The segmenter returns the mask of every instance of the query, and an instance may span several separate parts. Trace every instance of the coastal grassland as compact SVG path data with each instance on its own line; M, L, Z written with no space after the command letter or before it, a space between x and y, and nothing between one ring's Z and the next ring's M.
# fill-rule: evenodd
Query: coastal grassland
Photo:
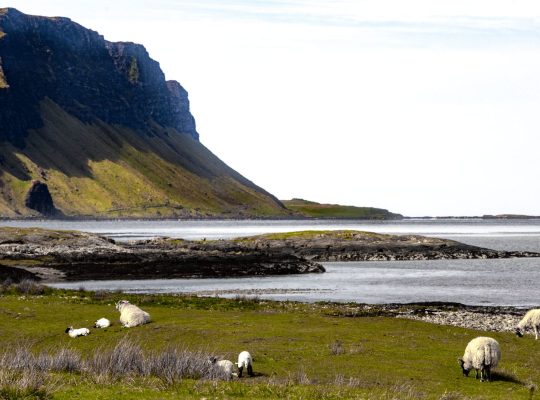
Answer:
M403 217L399 214L392 213L385 209L369 207L362 207L331 204L323 204L302 199L293 199L291 200L282 200L282 203L289 209L306 217L317 218L355 219L400 219Z
M326 237L333 239L340 239L347 240L358 239L358 237L364 237L384 239L391 238L391 235L365 231L349 230L303 230L305 231L282 232L258 235L233 239L237 242L250 242L258 240L276 240L299 239L312 239Z
M124 339L140 347L144 353L162 352L171 347L185 348L234 360L240 351L249 350L255 358L254 369L256 376L230 382L189 379L167 382L156 376L138 376L134 374L112 378L94 376L87 372L56 372L48 374L42 388L46 393L33 398L77 399L166 399L173 398L196 399L205 398L256 399L260 398L319 399L469 399L516 399L535 398L540 378L540 361L537 356L539 344L529 337L520 339L509 333L489 333L389 317L375 306L353 314L346 311L355 307L350 305L273 302L240 298L226 299L158 295L154 296L52 290L33 296L12 288L0 296L0 341L7 352L24 344L35 352L69 347L84 359L112 348ZM473 378L462 378L457 362L469 340L480 335L489 335L500 341L503 355L493 383L481 383ZM114 302L124 297L151 313L154 322L138 328L126 329L119 326ZM88 337L71 339L64 332L65 326L88 327L99 317L106 317L115 322L113 326L104 330L93 329Z

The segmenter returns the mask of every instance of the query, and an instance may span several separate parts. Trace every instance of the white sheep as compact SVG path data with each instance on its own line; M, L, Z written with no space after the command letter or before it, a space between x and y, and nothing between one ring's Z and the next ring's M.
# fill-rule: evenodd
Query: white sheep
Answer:
M538 332L540 328L540 309L532 309L527 312L523 318L518 324L516 328L515 332L519 337L523 336L525 331L529 328L533 328L535 335L535 339L538 340Z
M88 328L79 328L75 329L71 326L67 328L66 327L65 333L68 333L69 336L73 338L75 338L79 336L86 336L91 333L90 332Z
M211 363L215 365L220 369L227 380L231 380L236 374L233 371L234 365L231 361L227 360L220 360L218 361L216 357L211 357L210 359Z
M116 304L116 308L120 313L120 321L123 326L127 328L133 327L145 324L150 322L150 315L146 312L142 310L138 307L130 303L126 300L121 300Z
M463 358L458 359L464 376L468 376L471 368L474 368L476 372L476 379L478 379L478 373L480 370L480 377L481 381L487 380L491 380L491 369L496 367L501 357L501 352L499 343L495 339L487 337L477 337L469 342L465 350Z
M95 328L106 328L110 326L111 325L110 321L106 318L101 318L97 320L94 325Z
M254 376L252 367L253 359L250 354L250 353L246 351L242 351L239 355L238 357L238 361L236 364L238 368L238 377L241 378L242 376L243 368L246 368L249 376Z

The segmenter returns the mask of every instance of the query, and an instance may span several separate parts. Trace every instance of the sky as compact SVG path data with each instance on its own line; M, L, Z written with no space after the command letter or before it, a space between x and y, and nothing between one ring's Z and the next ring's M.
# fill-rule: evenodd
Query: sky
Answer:
M159 61L167 79L178 80L188 91L201 142L234 169L281 199L302 198L320 202L385 208L409 216L481 215L506 213L540 215L540 3L536 0L235 0L114 0L9 0L3 4L30 14L67 17L100 33L109 41L130 41L143 44L153 58Z

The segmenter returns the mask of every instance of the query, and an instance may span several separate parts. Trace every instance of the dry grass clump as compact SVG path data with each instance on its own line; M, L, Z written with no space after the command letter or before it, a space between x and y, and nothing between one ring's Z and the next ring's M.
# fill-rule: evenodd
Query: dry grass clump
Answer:
M15 282L8 278L0 285L0 294L12 294L35 295L42 295L50 293L52 289L44 285L39 284L37 281L29 279L24 279L19 282Z
M31 400L45 400L52 399L52 386L45 374L37 370L25 370L21 371L13 370L2 370L0 372L0 400L16 400L20 399Z
M50 391L44 389L48 374L55 372L62 372L79 373L81 377L95 383L104 384L141 378L157 378L166 386L174 385L183 379L226 380L227 378L222 370L209 362L210 355L203 352L176 348L170 348L145 354L139 345L127 339L122 339L112 348L97 348L91 356L85 359L77 352L68 348L64 348L36 353L31 352L29 344L21 344L3 352L0 356L0 373L9 380L0 381L0 390L8 390L13 387L22 392L43 389L46 394Z
M330 353L333 355L340 355L345 353L345 348L344 350L343 342L340 340L335 340L330 346Z

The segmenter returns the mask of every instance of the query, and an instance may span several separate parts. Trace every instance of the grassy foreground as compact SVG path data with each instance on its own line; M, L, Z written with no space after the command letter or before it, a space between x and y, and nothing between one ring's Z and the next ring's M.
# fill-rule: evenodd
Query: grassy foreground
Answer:
M36 352L67 348L85 359L113 347L124 339L136 344L145 352L162 352L171 346L217 355L233 361L241 350L249 350L254 358L255 378L244 378L230 382L199 379L185 379L169 382L155 376L122 375L114 377L90 375L84 372L50 372L40 387L17 393L17 381L25 378L23 373L9 379L9 371L0 370L0 398L71 399L224 399L286 398L291 399L504 399L535 399L540 375L539 344L529 336L520 339L511 334L496 334L379 316L376 308L361 313L355 318L339 316L349 314L347 305L283 303L241 299L227 300L221 299L172 296L144 296L48 290L38 296L5 291L0 298L0 342L5 355L22 344ZM500 341L503 355L493 383L481 383L473 378L462 378L457 362L469 339L486 334ZM125 297L151 313L154 322L138 328L124 329L119 324L114 302ZM110 318L114 325L104 330L91 329L90 336L73 339L64 333L65 326L89 327L100 317Z

